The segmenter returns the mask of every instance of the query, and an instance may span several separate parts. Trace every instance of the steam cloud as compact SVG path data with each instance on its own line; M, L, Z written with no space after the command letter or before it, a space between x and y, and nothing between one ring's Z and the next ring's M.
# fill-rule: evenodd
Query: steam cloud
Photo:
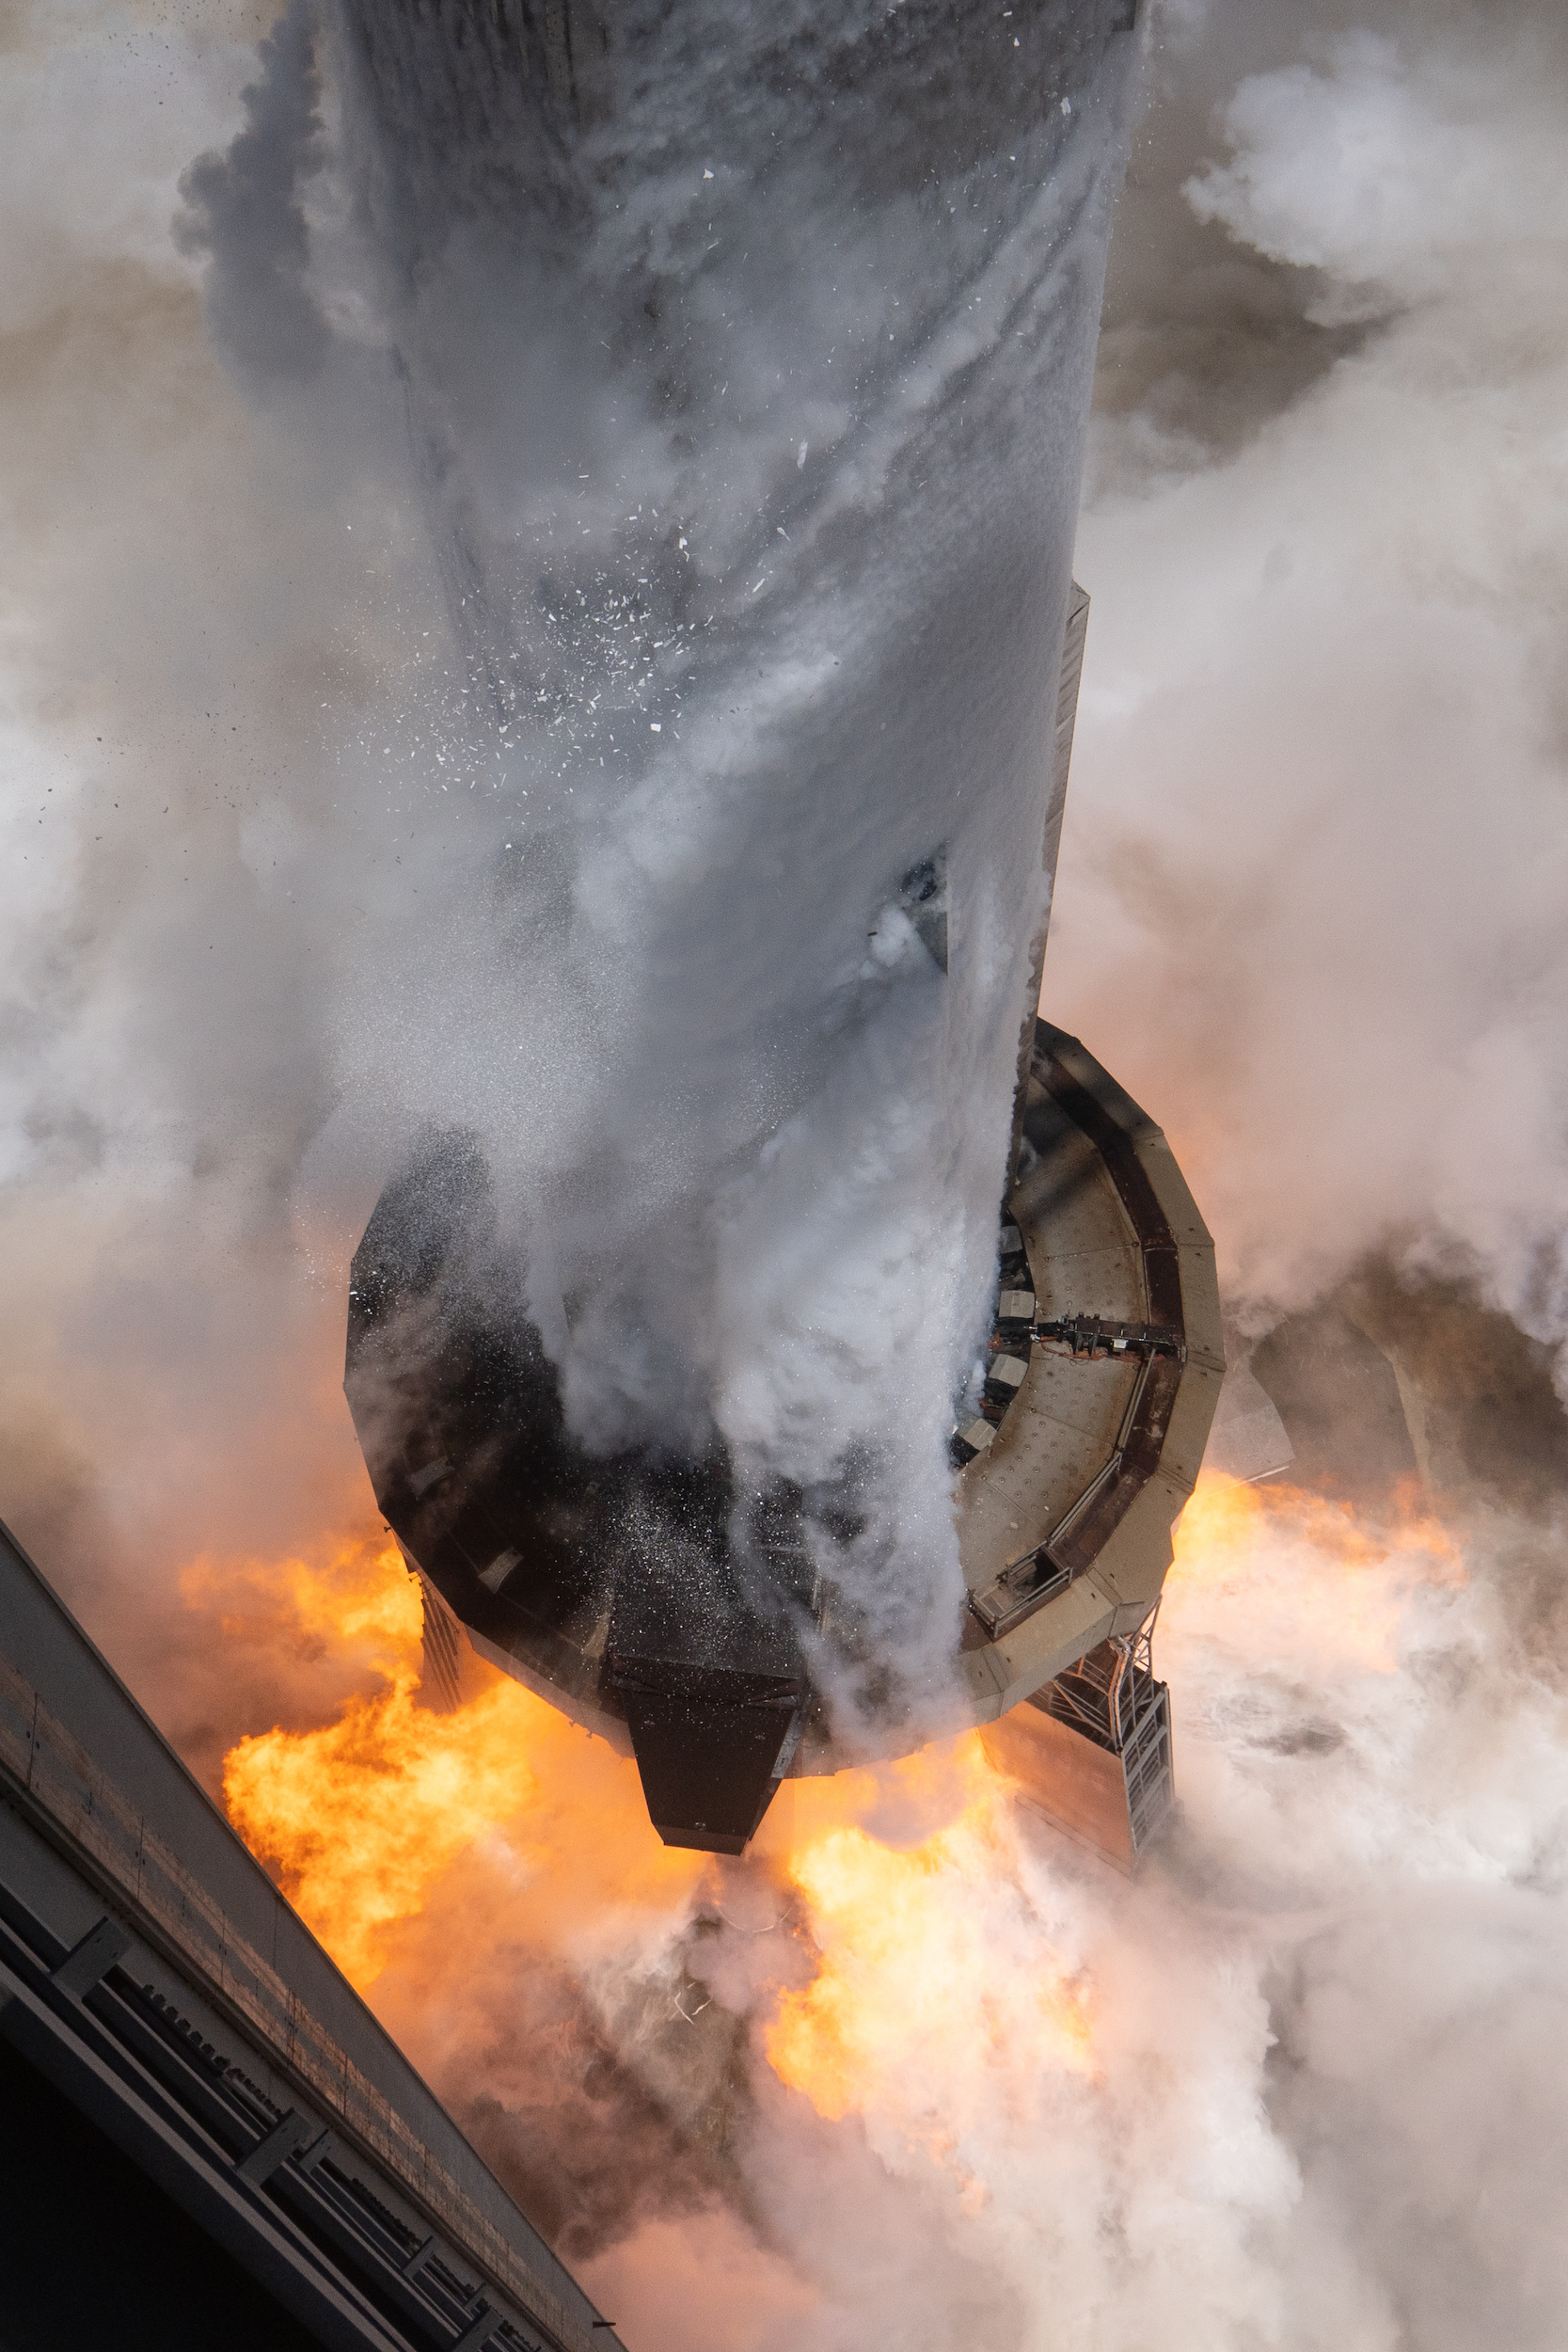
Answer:
M336 1393L344 1263L387 1164L488 1028L451 895L498 843L443 807L494 753L495 702L478 725L376 342L384 308L349 211L312 160L308 111L241 103L266 24L242 12L97 20L59 4L28 12L8 57L3 324L11 572L6 647L5 1508L135 1686L208 1774L240 1729L321 1721L363 1666L242 1618L225 1647L173 1586L182 1562L292 1550L359 1506L357 1456ZM805 1947L736 1927L691 1939L697 1901L555 1915L489 1851L432 1895L375 1996L504 2169L560 2188L559 2226L638 2344L1048 2343L1546 2346L1560 2332L1564 1818L1558 1426L1539 1400L1541 1448L1459 1453L1438 1502L1462 1560L1410 1534L1358 1568L1283 1510L1165 1610L1185 1820L1162 1867L1122 1889L1002 1808L980 1835L949 1794L869 1817L875 1843L950 1832L906 1930L946 1971L923 2040L860 2058L868 2102L830 2122L775 2077L753 2037ZM1548 9L1238 8L1167 9L1112 273L1079 572L1096 596L1047 998L1164 1122L1220 1240L1223 1279L1243 1339L1375 1260L1450 1362L1502 1330L1497 1362L1563 1337L1563 481L1554 450L1568 383L1563 31ZM250 132L291 140L314 277L272 244L265 385L239 395L204 341L197 253L173 246L167 223L219 199L187 167ZM721 2158L637 1988L677 1984L696 1959L727 2017L746 2109ZM1090 2000L1093 2064L1035 2036L1042 1971ZM495 1925L494 1963L456 1988L436 1965L453 1923ZM800 1914L830 1961L856 1941L822 1886ZM295 18L266 89L299 92ZM618 902L635 970L653 900ZM864 1984L911 1995L873 1949ZM657 2194L624 2150L663 2152ZM601 1030L562 1029L563 1066Z

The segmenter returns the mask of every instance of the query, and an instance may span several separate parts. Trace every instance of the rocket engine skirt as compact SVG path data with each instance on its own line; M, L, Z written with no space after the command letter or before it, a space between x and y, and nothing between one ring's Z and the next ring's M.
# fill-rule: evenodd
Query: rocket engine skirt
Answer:
M482 1283L491 1207L487 1170L469 1139L437 1138L383 1195L353 1263L346 1388L380 1506L405 1550L485 1657L638 1759L652 1819L668 1842L740 1853L784 1775L837 1770L864 1753L840 1751L809 1677L805 1634L832 1607L800 1534L799 1494L741 1491L721 1444L696 1464L639 1454L591 1456L569 1434L553 1366L534 1327L490 1311ZM985 1724L1030 1697L1107 1640L1133 1632L1154 1608L1171 1555L1170 1527L1195 1483L1224 1374L1212 1244L1163 1136L1077 1041L1038 1021L1023 1085L1019 1168L1005 1207L996 1321L982 1410L956 1438L955 1506L969 1604L954 1640L968 1721ZM902 1753L929 1733L888 1727L885 1753Z

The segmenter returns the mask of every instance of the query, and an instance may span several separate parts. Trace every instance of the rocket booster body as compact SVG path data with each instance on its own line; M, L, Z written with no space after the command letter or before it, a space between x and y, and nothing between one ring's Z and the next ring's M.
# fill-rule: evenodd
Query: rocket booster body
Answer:
M1138 1225L1126 1188L1156 1133L1072 1043L1033 1027L1076 669L1070 562L1101 291L1136 36L1129 0L1023 0L1007 13L934 0L835 8L568 0L338 0L345 135L458 639L528 799L524 852L499 869L505 989L522 1037L492 1120L430 1140L386 1193L355 1263L348 1388L382 1504L421 1570L492 1656L634 1750L665 1836L738 1851L783 1774L892 1749L1011 1705L1157 1597L1158 1572L1080 1584L1152 1482L1191 1355L1180 1272L1151 1311L1150 1268L1208 1242L1181 1185ZM1058 1393L1033 1321L1000 1320L998 1269L1064 1314L1179 1333L1170 1348L1068 1352L1096 1395ZM1053 1275L1050 1202L1073 1199L1097 1277ZM1052 1396L1076 1432L1006 1468ZM1067 1567L1030 1562L1073 1509L1082 1540ZM1003 1196L1022 1257L998 1261L996 1201Z

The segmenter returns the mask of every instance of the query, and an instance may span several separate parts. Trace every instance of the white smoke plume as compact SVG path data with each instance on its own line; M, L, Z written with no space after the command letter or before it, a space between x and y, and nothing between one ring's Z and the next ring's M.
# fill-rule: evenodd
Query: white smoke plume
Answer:
M374 1997L504 2169L553 2142L540 2050L610 2122L558 2223L636 2351L864 2341L1069 2346L1551 2347L1560 2337L1565 1803L1560 1426L1536 1398L1528 1445L1507 1413L1436 1498L1442 1521L1352 1554L1320 1518L1280 1509L1171 1593L1161 1626L1185 1816L1161 1864L1124 1887L1003 1804L974 1820L952 1793L865 1821L866 1910L824 1877L799 1894L800 1931L692 1932L680 1903L550 1917L499 1839L430 1899ZM1114 263L1078 569L1095 601L1045 999L1165 1125L1218 1238L1228 1297L1252 1330L1381 1253L1449 1379L1492 1332L1488 1370L1561 1339L1564 1179L1563 523L1568 258L1560 172L1568 88L1558 13L1511 5L1275 8L1218 0L1164 13ZM253 406L215 365L200 317L199 257L173 244L182 174L243 134L264 16L56 5L22 11L7 50L2 392L6 403L5 1507L154 1711L208 1773L239 1730L323 1720L357 1661L212 1640L173 1586L179 1563L297 1548L356 1490L357 1454L337 1395L345 1255L408 1128L397 1048L419 1073L473 977L461 941L401 962L414 883L442 895L476 850L423 789L429 761L478 755L397 402L374 365L381 289L358 283L359 231L322 174L302 186L318 278L273 271L307 356L297 295L332 329L314 377L278 365ZM722 2164L689 2164L663 2206L612 2153L669 2145L636 1988L677 1984L697 1960L736 2030L750 2118ZM835 2120L782 2082L762 2053L777 2001L823 1964L846 1983L850 2098ZM924 1856L900 1909L877 1872L910 1845ZM368 1038L381 1053L376 1102L343 1090ZM436 1964L454 1942L494 1957L457 1986ZM388 1009L355 980L377 955L396 977Z
M1560 322L1568 214L1558 171L1565 55L1551 13L1435 8L1414 20L1275 28L1276 61L1226 87L1216 12L1191 64L1196 93L1218 98L1217 120L1185 178L1187 299L1209 302L1208 347L1165 294L1108 335L1101 377L1118 413L1103 416L1078 564L1100 598L1049 981L1054 1017L1117 1041L1127 1083L1149 1100L1173 1082L1195 1118L1177 1146L1221 1240L1225 1286L1293 1304L1391 1233L1430 1260L1448 1253L1544 1339L1562 1337L1564 1176L1562 740L1563 477L1554 432L1568 360ZM1239 426L1231 404L1251 379L1279 409ZM1157 1022L1136 1002L1152 986Z

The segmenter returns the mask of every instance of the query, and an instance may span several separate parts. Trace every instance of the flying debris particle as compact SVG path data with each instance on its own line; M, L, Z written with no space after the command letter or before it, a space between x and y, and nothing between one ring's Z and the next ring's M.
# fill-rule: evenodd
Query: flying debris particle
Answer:
M703 175L704 181L709 181L713 180L715 175L711 169L705 168Z

